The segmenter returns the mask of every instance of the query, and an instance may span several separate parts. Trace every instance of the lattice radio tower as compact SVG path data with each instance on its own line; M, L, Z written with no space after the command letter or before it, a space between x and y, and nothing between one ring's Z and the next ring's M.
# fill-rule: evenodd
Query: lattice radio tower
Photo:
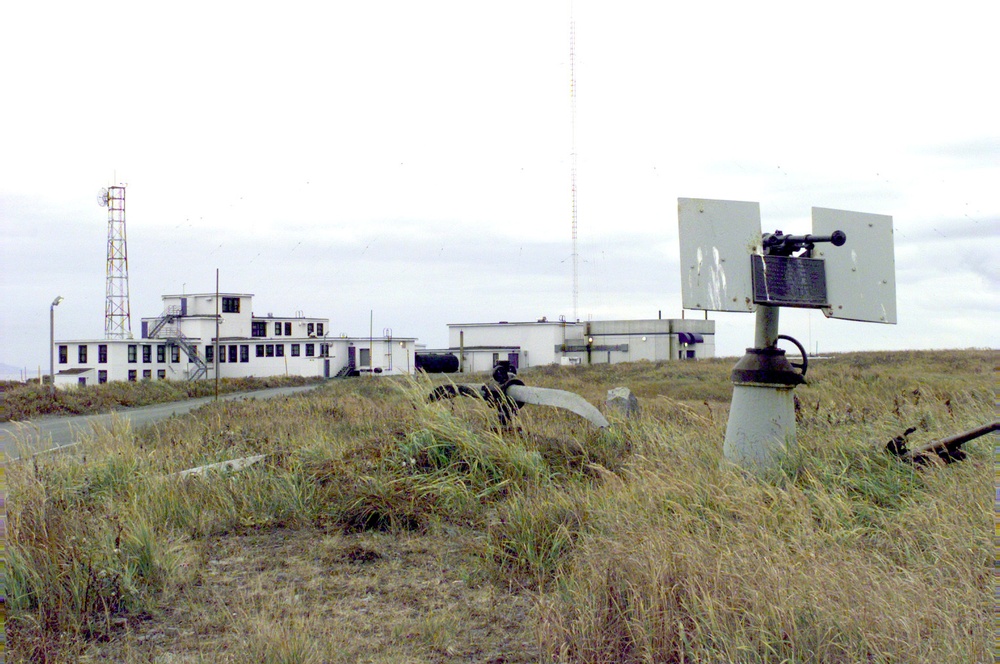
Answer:
M132 339L130 315L125 208L125 185L109 187L100 191L98 195L98 203L103 207L108 207L108 228L106 278L105 330L105 339Z
M570 90L571 112L571 206L572 241L572 253L573 287L572 298L573 320L578 321L579 275L578 270L579 264L577 214L577 186L576 182L577 158L575 136L576 114L575 48L575 22L570 6Z

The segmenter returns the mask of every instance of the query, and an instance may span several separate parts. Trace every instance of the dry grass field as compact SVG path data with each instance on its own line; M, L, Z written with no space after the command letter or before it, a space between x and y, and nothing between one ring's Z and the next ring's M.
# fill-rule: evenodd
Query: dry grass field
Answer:
M213 396L217 390L215 380L187 381L147 380L136 382L115 382L77 387L67 390L59 389L54 396L49 385L33 381L25 383L0 380L0 422L15 420L29 420L48 415L76 415L100 413L123 408L144 406L192 398ZM294 376L263 378L227 378L219 380L218 391L223 394L314 383L319 379Z
M331 382L307 394L270 401L221 402L138 431L121 424L96 432L72 451L37 456L8 466L8 660L18 662L230 663L449 662L527 663L660 662L968 663L993 661L992 435L966 444L966 461L915 468L885 453L885 442L913 426L912 445L993 422L997 351L965 351L844 354L811 363L808 385L796 388L799 455L767 482L721 463L733 360L533 369L520 376L527 384L575 391L603 409L607 389L626 385L640 398L641 416L626 420L610 412L613 428L600 432L571 414L529 405L513 430L497 430L495 415L482 401L466 399L429 403L426 396L441 379L364 378ZM180 478L183 469L262 453L266 459L242 471Z

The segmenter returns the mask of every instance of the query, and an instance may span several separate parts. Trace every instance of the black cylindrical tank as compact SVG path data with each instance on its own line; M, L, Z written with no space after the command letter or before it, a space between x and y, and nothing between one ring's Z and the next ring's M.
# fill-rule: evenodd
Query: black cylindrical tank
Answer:
M456 355L449 353L417 353L415 356L415 368L419 371L421 370L427 373L456 373L459 369L459 361Z

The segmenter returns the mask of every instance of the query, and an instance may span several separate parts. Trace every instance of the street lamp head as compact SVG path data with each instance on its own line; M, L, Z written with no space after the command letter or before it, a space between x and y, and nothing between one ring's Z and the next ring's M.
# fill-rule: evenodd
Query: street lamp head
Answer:
M61 296L58 296L53 300L52 305L53 307L58 305L65 299Z

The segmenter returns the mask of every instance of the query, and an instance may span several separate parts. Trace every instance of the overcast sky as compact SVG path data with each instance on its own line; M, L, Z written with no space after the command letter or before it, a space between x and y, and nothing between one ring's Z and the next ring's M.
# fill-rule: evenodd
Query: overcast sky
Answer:
M48 366L49 305L57 294L56 337L100 339L104 324L107 212L95 200L100 187L125 183L132 331L139 337L139 318L162 312L162 294L213 292L218 268L223 292L253 293L255 314L329 316L333 332L359 336L390 329L433 347L447 346L447 323L573 317L571 167L570 22L574 19L580 319L681 317L677 197L760 201L764 231L809 232L812 206L888 214L894 221L898 325L830 321L817 312L783 309L781 329L821 352L880 349L998 347L1000 302L1000 162L996 38L1000 4L992 1L935 3L559 2L424 2L6 3L0 15L0 221L4 230L0 362L34 372ZM752 314L717 314L717 354L737 356L754 341Z

